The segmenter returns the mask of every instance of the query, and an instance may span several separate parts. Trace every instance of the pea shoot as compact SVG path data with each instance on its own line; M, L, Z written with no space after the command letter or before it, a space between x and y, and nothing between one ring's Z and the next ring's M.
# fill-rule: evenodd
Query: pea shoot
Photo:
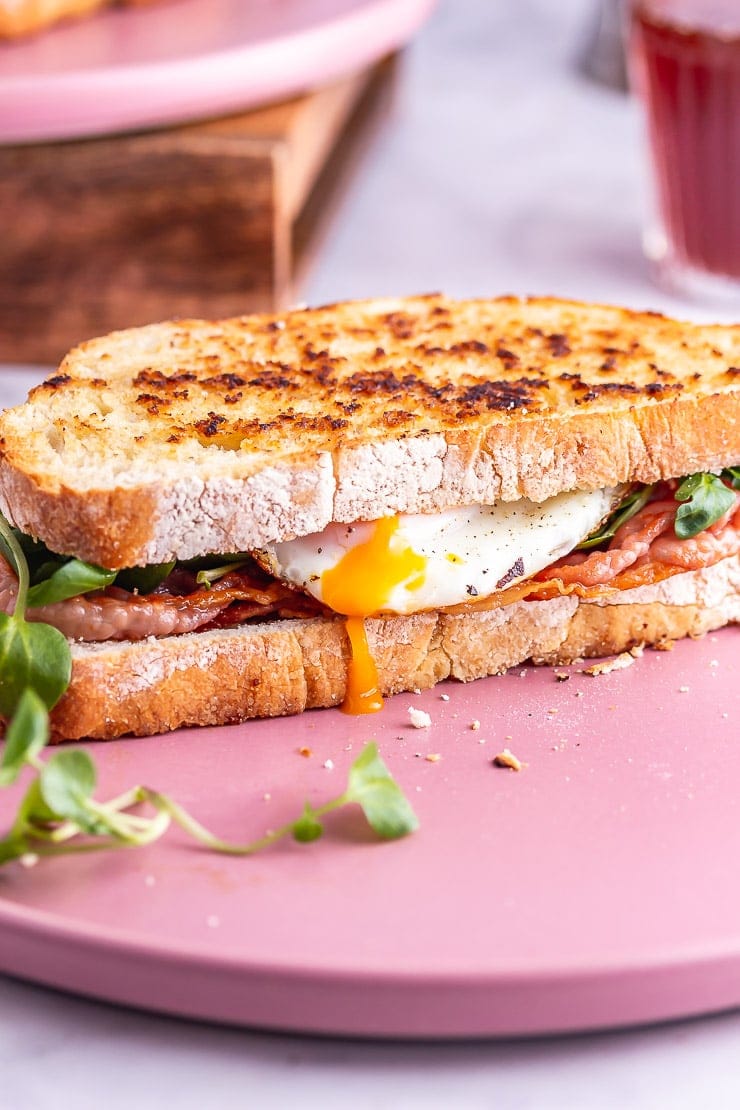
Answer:
M692 538L708 528L722 518L735 502L734 490L740 489L740 468L735 467L723 470L719 476L706 472L695 473L685 478L676 490L675 499L682 502L676 513L675 532L679 539Z

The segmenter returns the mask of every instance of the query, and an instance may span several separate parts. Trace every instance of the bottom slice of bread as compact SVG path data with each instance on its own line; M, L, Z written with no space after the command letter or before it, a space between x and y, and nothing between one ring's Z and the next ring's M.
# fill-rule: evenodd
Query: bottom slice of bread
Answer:
M295 714L311 708L337 706L344 698L350 649L342 619L315 618L250 624L235 628L136 642L73 645L72 684L52 713L53 739L112 738L128 734L144 736L191 725L220 725L255 718ZM616 654L639 644L651 645L688 636L696 636L740 620L740 557L732 557L706 569L679 574L653 586L616 593L606 601L583 601L568 596L548 601L523 601L498 609L458 614L430 612L411 616L370 619L366 622L369 644L377 663L383 695L426 688L448 678L467 681L502 672L524 662L567 664L578 658Z

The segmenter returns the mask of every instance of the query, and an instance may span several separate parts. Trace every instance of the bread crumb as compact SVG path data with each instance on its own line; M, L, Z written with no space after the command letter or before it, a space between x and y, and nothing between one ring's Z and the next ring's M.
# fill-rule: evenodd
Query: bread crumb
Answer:
M450 696L447 694L443 693L441 694L440 695L440 700L447 702L450 700Z
M480 720L475 719L471 721L470 728L471 730L476 731L480 730L481 724Z
M312 755L312 751L308 746L303 746L298 749L298 753L302 756L306 758L310 757Z
M569 680L571 676L567 673L563 672L559 672L555 671L554 674L555 680L558 682L564 682Z
M589 667L584 669L582 673L592 676L598 676L606 674L629 667L634 663L637 657L630 651L624 651L614 658L597 663Z
M263 794L263 800L266 801L270 801L271 799L271 794L267 792Z
M523 768L524 764L511 752L509 748L504 748L502 752L498 753L493 759L492 764L519 772Z
M330 771L334 769L334 763L332 759L328 759L324 761L323 766L326 769Z
M432 722L430 715L422 710L409 706L408 713L411 726L418 729L430 727Z
M584 696L584 692L579 690L580 691L576 691L574 695L576 698L580 698Z
M687 685L683 685L679 687L679 692L683 693L687 693L690 691L690 687Z
M719 661L715 659L711 659L709 663L709 667L711 668L715 668L719 666Z
M676 641L674 640L667 639L659 641L653 645L655 651L667 652L674 650Z
M547 714L553 715L558 714L559 710L554 707L552 707L547 710Z
M441 753L430 753L425 755L425 760L429 762L434 763L439 762L442 758Z

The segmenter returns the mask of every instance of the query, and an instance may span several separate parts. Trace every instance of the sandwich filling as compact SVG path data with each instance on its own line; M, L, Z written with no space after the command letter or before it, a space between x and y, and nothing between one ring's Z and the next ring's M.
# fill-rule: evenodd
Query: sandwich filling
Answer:
M349 525L333 523L320 533L273 545L258 554L267 569L277 577L293 583L336 612L353 617L367 617L382 613L407 614L465 603L472 598L485 598L513 583L527 579L572 550L595 529L620 499L617 489L566 492L539 504L526 500L489 506L471 506L428 515L403 514Z
M372 712L382 705L377 674L365 631L365 618L430 610L465 611L498 607L524 599L543 600L570 593L587 600L659 582L672 575L703 568L740 554L740 468L731 468L719 474L694 474L685 480L588 492L570 491L540 504L526 501L469 507L426 516L402 514L350 525L330 524L322 533L275 544L259 552L231 554L116 573L54 554L28 537L19 535L31 572L27 618L52 624L72 639L87 641L134 640L237 625L248 621L339 615L345 619L351 652L345 708L352 712ZM0 557L0 608L11 613L17 591L16 577L7 561Z

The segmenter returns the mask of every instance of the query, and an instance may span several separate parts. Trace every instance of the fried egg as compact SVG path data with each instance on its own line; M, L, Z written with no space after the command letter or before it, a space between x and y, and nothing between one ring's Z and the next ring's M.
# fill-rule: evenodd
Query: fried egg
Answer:
M302 588L339 614L350 617L365 617L380 614L405 614L455 605L474 599L480 599L534 575L577 546L608 515L616 499L616 489L565 492L540 504L525 500L492 505L455 508L436 514L399 514L374 521L349 524L332 523L320 533L275 544L258 554L272 573Z

